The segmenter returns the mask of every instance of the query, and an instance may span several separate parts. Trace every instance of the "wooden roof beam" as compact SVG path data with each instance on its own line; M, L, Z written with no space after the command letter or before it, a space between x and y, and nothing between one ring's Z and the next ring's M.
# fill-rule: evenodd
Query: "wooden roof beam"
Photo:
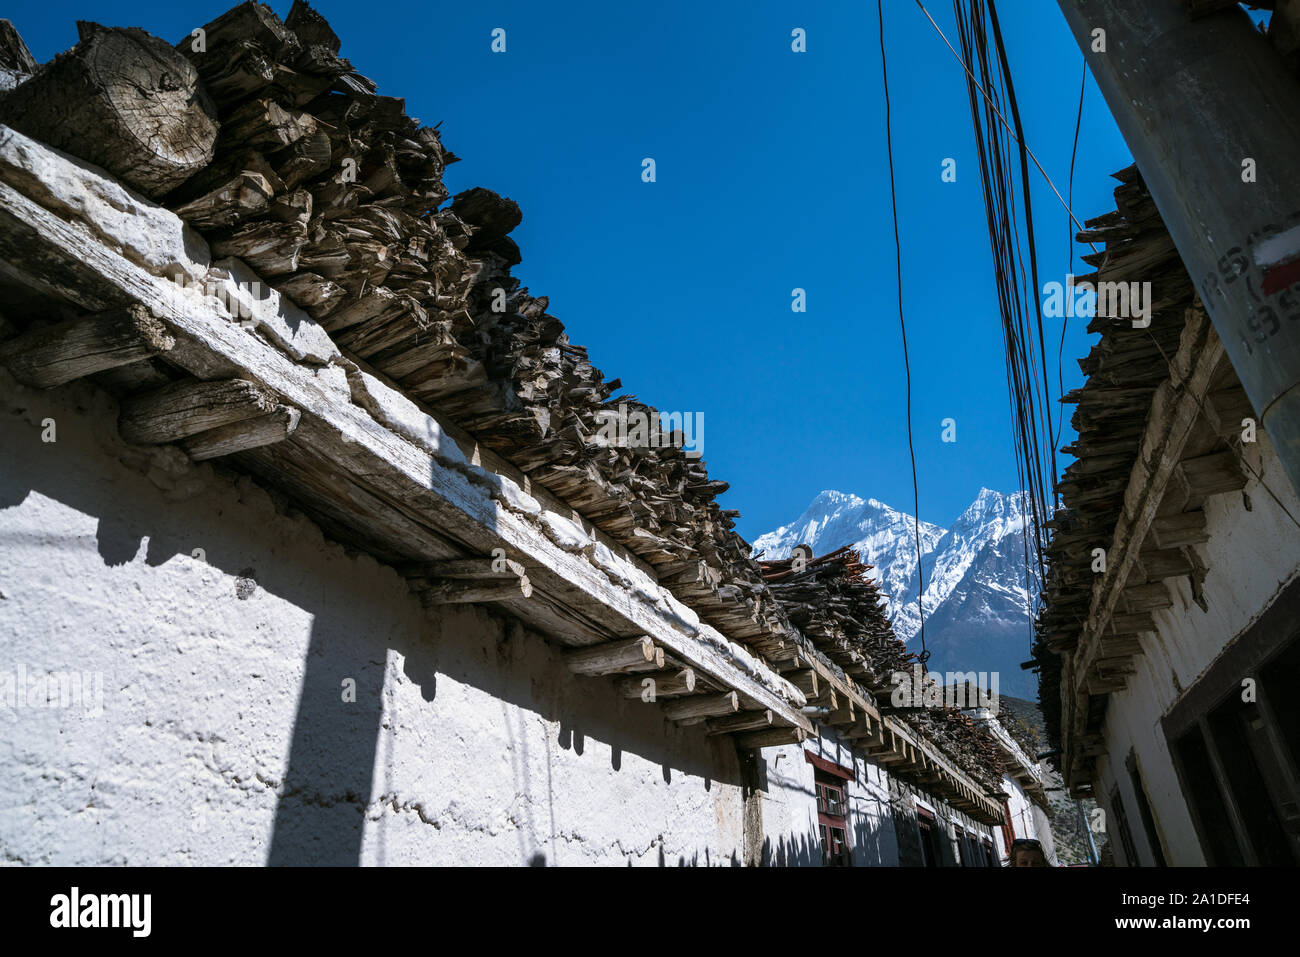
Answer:
M735 740L738 747L748 749L758 749L803 743L808 734L801 728L783 728L764 730L750 731L735 735Z
M683 664L773 711L792 726L811 731L801 694L734 642L703 622L656 581L647 566L499 458L344 356L316 322L277 295L259 304L255 323L242 324L217 305L218 297L193 295L179 302L171 276L210 277L210 253L175 215L146 201L71 203L63 193L98 197L125 194L117 182L6 127L0 127L0 255L9 277L90 314L145 303L175 343L165 359L202 380L241 379L256 381L302 414L296 433L284 441L243 453L238 465L264 464L303 507L389 564L450 559L502 550L526 567L535 594L503 606L552 640L572 644L596 633L617 636L646 635ZM605 548L561 548L543 529L549 523L565 523L565 534ZM235 291L233 273L218 281ZM75 206L78 222L64 217Z

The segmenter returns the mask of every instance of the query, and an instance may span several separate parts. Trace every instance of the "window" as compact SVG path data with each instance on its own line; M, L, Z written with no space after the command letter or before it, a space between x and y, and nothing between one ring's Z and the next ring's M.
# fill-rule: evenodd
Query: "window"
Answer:
M1163 726L1206 861L1212 866L1300 865L1300 709L1293 691L1300 683L1300 580L1296 581L1226 650L1199 682L1192 686L1164 720Z
M1112 817L1116 824L1122 846L1125 866L1136 867L1141 864L1136 855L1125 809L1117 786L1110 793L1110 804Z
M1225 802L1216 782L1205 741L1199 726L1195 726L1176 741L1173 751L1182 770L1186 797L1201 836L1207 863L1213 866L1244 866L1245 860L1234 837Z
M834 783L817 783L818 795L818 807L819 813L834 817L845 817L846 803L842 787Z
M982 841L986 860L985 865L989 867L998 867L998 860L995 854L992 841L986 838Z
M924 866L929 867L938 867L941 863L936 833L937 829L935 817L931 812L918 806L917 811L917 822L920 835Z
M1137 804L1140 819L1156 866L1165 867L1166 863L1153 813L1148 800L1134 751L1130 750L1126 763Z
M855 778L852 770L805 751L804 756L807 763L813 765L819 829L822 852L822 862L824 866L851 866L847 833L848 800L847 783Z
M847 837L847 804L843 781L822 771L815 771L819 825L823 866L850 866Z
M1016 837L1014 827L1013 820L1007 799L1004 798L1002 802L1003 818L1001 829L1004 845L1005 854L1009 857L1011 846Z
M987 865L981 860L980 848L973 835L969 834L961 825L954 825L959 864L964 867L982 867Z

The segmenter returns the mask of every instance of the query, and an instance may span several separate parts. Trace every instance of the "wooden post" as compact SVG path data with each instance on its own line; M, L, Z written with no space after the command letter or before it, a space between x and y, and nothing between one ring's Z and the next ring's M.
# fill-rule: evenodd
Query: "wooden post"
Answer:
M788 727L743 732L735 735L735 740L738 747L749 749L756 749L802 743L806 736L806 732L799 728Z
M641 662L635 662L622 669L626 672L631 673L636 673L652 671L660 671L664 669L666 662L664 649L656 645L653 656L649 661Z
M495 582L441 582L419 592L425 606L452 604L483 603L498 602L529 598L532 594L531 582L524 576L507 581Z
M617 684L620 694L630 699L639 699L652 694L649 700L654 700L658 698L694 694L696 685L695 671L689 667L681 670L669 670L658 672L649 672L618 680ZM645 684L646 680L654 682L648 688Z
M1300 337L1291 321L1288 294L1300 256L1300 231L1293 222L1296 182L1300 181L1300 86L1289 68L1238 5L1193 21L1183 0L1057 0L1125 140L1253 407L1263 412L1261 421L1293 486L1300 489ZM1225 144L1242 144L1239 155L1225 155Z
M786 676L794 685L804 692L809 701L813 701L820 697L821 688L818 676L816 671L810 669L800 671Z
M857 715L851 699L846 699L844 706L832 710L823 723L832 726L853 726L857 721Z
M707 719L706 724L710 735L724 734L744 731L771 729L774 723L774 716L771 710L766 709L759 711L749 711Z
M408 566L402 570L409 577L427 578L431 580L444 579L464 579L477 580L506 579L522 577L525 573L524 565L512 559L474 558L431 562Z

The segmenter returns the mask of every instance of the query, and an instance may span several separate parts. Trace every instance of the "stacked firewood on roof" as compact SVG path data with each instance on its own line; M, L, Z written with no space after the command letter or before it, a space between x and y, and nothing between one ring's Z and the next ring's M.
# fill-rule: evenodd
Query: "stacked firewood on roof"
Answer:
M893 633L879 586L856 551L848 546L824 556L810 560L797 572L792 559L761 562L764 580L791 620L816 646L873 694L887 698L892 687L890 676L897 671L909 671L916 658Z
M959 709L943 707L904 712L908 720L991 793L1002 791L1002 774L1008 758L988 730Z
M714 501L726 490L677 432L664 442L656 410L619 391L566 335L562 323L509 272L521 257L509 234L523 218L515 202L480 187L448 199L442 172L457 158L443 147L439 132L406 115L404 100L387 96L340 55L340 38L310 5L296 0L284 22L261 3L243 3L180 40L174 47L136 28L116 29L80 22L80 44L37 68L14 31L0 33L0 123L98 164L137 190L171 208L206 238L220 269L239 259L319 322L349 358L362 363L499 453L655 568L660 580L710 624L764 656L782 652L790 628L733 525L736 514ZM653 421L652 435L613 445L600 434L610 412Z
M189 36L175 47L194 64L216 106L221 126L211 165L164 200L207 237L216 257L237 256L321 323L346 353L393 379L407 394L449 417L655 567L660 579L709 623L760 652L788 631L781 609L768 597L746 543L733 531L736 514L715 503L728 484L710 479L704 460L686 454L681 436L640 446L612 446L596 440L606 412L659 414L631 396L615 396L621 382L606 379L548 310L548 298L532 296L509 271L522 260L509 234L523 219L518 204L483 188L462 192L444 209L443 169L457 159L443 147L438 131L406 116L403 100L377 94L376 86L339 56L340 41L320 15L298 0L283 23L266 6L246 2L205 26L200 50Z
M1042 611L1036 625L1035 658L1040 667L1040 693L1048 739L1053 747L1060 746L1060 652L1074 648L1089 612L1094 581L1092 549L1110 543L1124 506L1124 500L1155 392L1170 375L1168 360L1176 355L1186 322L1186 309L1198 307L1194 288L1135 165L1113 175L1122 184L1115 189L1116 210L1086 222L1088 230L1077 235L1080 242L1104 243L1104 249L1083 256L1098 271L1077 278L1075 282L1152 282L1153 314L1148 328L1135 328L1130 319L1096 315L1086 328L1102 338L1079 363L1086 383L1062 399L1076 406L1071 422L1079 437L1061 451L1075 456L1058 486L1064 505L1047 524L1051 530Z
M809 559L797 570L794 559L761 562L763 576L774 597L783 605L790 620L810 642L870 692L883 710L888 710L896 672L911 675L918 659L895 634L887 616L883 594L856 550L849 545L821 557ZM1002 752L988 731L959 710L945 707L899 710L898 714L990 790L1000 789Z

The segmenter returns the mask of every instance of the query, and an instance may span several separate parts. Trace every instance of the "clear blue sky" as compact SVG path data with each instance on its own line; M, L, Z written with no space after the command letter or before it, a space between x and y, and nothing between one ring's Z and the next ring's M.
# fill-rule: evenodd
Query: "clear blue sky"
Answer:
M514 272L536 293L550 296L550 308L608 377L662 410L705 413L704 453L712 475L732 483L721 504L743 511L738 529L748 538L793 519L822 488L849 490L911 512L901 341L898 331L876 10L873 2L665 2L650 4L507 2L322 2L315 4L343 39L342 54L428 125L441 121L444 143L463 159L447 171L451 192L482 185L516 199L525 215L514 235L524 259ZM912 0L885 0L922 519L946 526L985 486L1009 492L1016 483L999 319L963 73ZM1057 6L1049 0L1002 0L1000 10L1029 144L1065 192L1082 62ZM76 42L75 20L139 26L174 42L233 5L219 0L185 5L99 0L45 0L8 14L42 62ZM1074 206L1081 220L1113 209L1111 173L1132 162L1098 92L1089 79L1075 179ZM1064 211L1035 172L1034 197L1042 282L1065 279L1069 235ZM1080 383L1076 363L1091 341L1075 319L1065 343L1065 389ZM927 6L954 43L951 4L928 0ZM945 156L957 159L957 183L942 183L939 168ZM808 313L791 313L792 288L807 289ZM957 419L957 443L941 443L941 419ZM491 53L491 30L507 30L507 53ZM641 182L642 158L656 159L658 182ZM807 53L790 51L795 26L807 30Z

